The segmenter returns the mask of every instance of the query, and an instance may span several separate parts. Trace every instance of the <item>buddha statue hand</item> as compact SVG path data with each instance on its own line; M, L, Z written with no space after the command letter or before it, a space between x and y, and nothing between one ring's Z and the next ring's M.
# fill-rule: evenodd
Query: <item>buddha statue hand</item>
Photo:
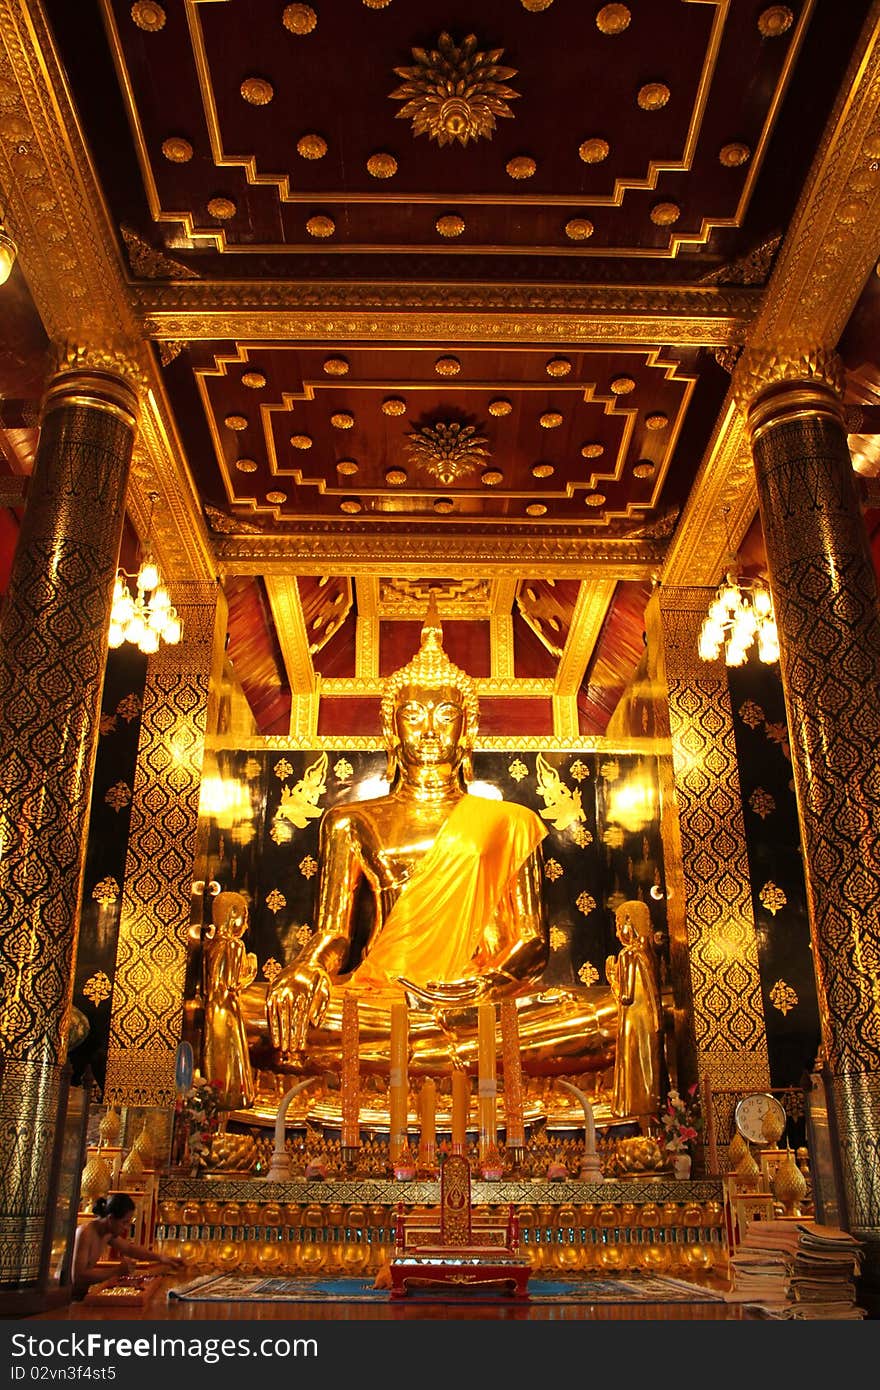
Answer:
M319 1025L328 1007L331 991L330 976L323 967L315 963L295 961L280 973L268 995L266 1007L272 1045L285 1053L305 1050L309 1024Z
M456 980L447 982L430 981L423 985L418 985L403 977L399 977L398 982L405 992L412 1007L421 1007L431 1010L439 1006L467 1005L476 1002L486 994L488 988L483 981L477 978Z
M457 1006L464 1007L475 1004L488 997L508 992L511 986L519 986L519 982L506 972L498 969L488 971L478 976L470 976L448 981L429 981L423 985L418 985L401 976L398 981L413 1006L421 1005L430 1009L438 1007L453 1008Z

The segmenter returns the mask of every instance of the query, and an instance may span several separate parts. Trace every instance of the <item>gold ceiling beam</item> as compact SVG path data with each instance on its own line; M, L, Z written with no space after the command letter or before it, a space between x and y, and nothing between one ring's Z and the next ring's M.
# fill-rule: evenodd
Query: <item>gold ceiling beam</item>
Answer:
M556 673L556 694L561 697L576 696L607 615L616 588L617 580L607 579L582 580L572 620Z
M515 576L498 576L493 579L491 589L490 636L490 656L491 670L494 677L508 678L514 676L514 634L512 613L519 581Z
M355 582L357 608L355 650L355 674L357 678L377 679L379 671L379 578L375 575L362 575Z
M435 343L495 342L554 345L571 343L721 347L744 342L761 302L760 292L751 288L702 286L594 286L429 284L425 285L264 282L182 282L134 286L143 334L158 340L187 341L222 339L297 342L381 341Z
M314 667L309 649L309 640L297 580L294 576L274 574L266 576L265 585L278 641L293 696L311 695L316 690L316 680Z
M641 539L584 538L583 530L570 534L543 533L524 527L515 535L494 533L487 528L480 535L437 532L417 535L406 531L371 533L341 526L279 535L216 535L214 542L219 566L227 576L313 574L332 566L356 577L389 574L417 579L442 578L471 578L475 572L518 580L534 574L554 578L622 579L643 580L657 576L663 553L657 542Z
M616 587L616 579L598 579L581 581L572 621L556 673L553 702L554 735L562 739L579 737L579 725L577 695L609 609Z
M762 306L746 343L749 349L798 350L818 343L835 347L863 288L880 255L880 2L871 8L762 300ZM661 573L665 585L715 585L726 566L727 546L722 508L730 508L728 520L733 543L738 543L757 511L757 495L749 445L742 416L734 404L732 385Z
M18 245L21 267L47 334L55 343L68 343L115 364L124 364L138 382L142 404L140 427L130 474L128 508L137 530L144 536L150 509L147 493L157 493L152 539L158 560L169 578L205 581L216 577L210 541L155 359L144 339L132 289L126 282L111 218L88 153L86 142L40 0L0 0L0 80L3 96L0 118L0 174L6 222Z

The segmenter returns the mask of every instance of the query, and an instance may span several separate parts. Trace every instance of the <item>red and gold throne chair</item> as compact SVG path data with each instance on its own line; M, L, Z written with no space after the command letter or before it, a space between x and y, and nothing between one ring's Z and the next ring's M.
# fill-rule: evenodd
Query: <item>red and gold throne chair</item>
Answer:
M514 1205L501 1221L497 1216L475 1219L472 1206L470 1164L464 1156L452 1155L442 1163L439 1226L435 1216L405 1215L402 1202L398 1207L394 1257L391 1263L391 1298L400 1298L413 1291L448 1291L505 1293L521 1299L528 1297L529 1260L520 1253L518 1227Z

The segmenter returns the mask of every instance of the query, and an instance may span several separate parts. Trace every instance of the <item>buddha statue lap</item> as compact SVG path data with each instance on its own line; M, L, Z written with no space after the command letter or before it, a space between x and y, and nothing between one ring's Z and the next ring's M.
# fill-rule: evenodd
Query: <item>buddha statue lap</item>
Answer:
M516 999L523 1063L538 1070L582 1070L610 1065L616 1032L616 1003L611 990L536 989L548 957L548 931L543 901L541 842L548 831L536 813L518 804L468 796L466 789L479 712L474 681L451 662L442 648L442 630L432 602L415 658L386 681L382 704L383 727L389 756L389 793L328 809L321 822L315 934L301 952L276 978L266 997L258 985L246 993L244 1004L251 1037L272 1040L283 1068L292 1071L334 1069L339 1065L343 992L352 989L358 998L362 1066L388 1066L391 1003L405 995L409 1003L410 1066L416 1071L448 1071L451 1062L472 1068L477 1056L476 1003L511 995ZM358 965L348 970L356 891L365 879L375 901L374 924Z

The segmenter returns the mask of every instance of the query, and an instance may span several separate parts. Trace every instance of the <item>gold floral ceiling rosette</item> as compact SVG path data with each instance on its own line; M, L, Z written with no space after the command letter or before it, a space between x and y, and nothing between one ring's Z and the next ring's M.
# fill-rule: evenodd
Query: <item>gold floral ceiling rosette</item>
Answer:
M442 147L457 141L465 147L471 139L492 138L498 117L513 118L509 103L520 95L506 83L516 75L516 69L500 64L504 49L480 51L476 35L468 34L458 46L445 30L438 38L436 49L412 48L414 66L394 68L395 73L405 81L390 94L391 99L406 103L397 114L399 118L411 119L414 137L426 134Z

